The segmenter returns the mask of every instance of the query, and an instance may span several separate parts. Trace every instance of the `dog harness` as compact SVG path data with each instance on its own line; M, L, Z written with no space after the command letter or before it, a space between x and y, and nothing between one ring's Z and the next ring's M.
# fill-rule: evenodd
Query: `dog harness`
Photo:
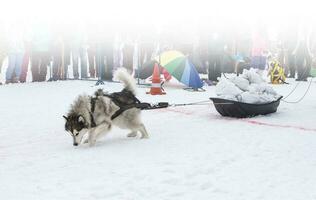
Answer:
M161 102L156 105L152 105L148 103L143 102L139 102L141 101L135 97L133 93L125 89L124 88L121 92L117 92L109 94L105 93L101 94L103 95L98 94L97 93L95 97L91 97L91 110L90 114L91 122L91 127L96 127L96 124L93 115L95 108L96 100L97 100L99 96L104 96L109 98L120 108L111 116L111 120L113 120L123 113L125 111L132 108L136 108L142 110L149 110L154 109L165 108L169 106L170 105L166 102Z

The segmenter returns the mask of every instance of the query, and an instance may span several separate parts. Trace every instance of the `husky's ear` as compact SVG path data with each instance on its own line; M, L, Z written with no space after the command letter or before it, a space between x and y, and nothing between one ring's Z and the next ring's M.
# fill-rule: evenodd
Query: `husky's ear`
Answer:
M67 122L68 120L68 118L67 117L63 115L63 117Z
M78 118L78 122L80 122L84 123L85 121L83 117L83 116L80 115Z

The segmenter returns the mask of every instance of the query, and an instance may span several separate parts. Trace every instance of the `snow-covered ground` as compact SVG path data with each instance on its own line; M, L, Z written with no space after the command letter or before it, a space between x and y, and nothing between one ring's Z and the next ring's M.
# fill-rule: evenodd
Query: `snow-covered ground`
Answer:
M63 81L50 83L34 83L7 85L0 86L0 199L11 200L31 199L107 199L129 200L168 199L190 200L194 199L239 200L251 199L284 200L316 200L316 82L312 83L310 91L300 104L289 104L282 102L277 113L248 119L235 119L221 117L212 105L177 107L143 112L143 119L151 138L142 140L126 137L127 131L115 129L92 148L85 146L73 147L70 135L64 131L64 120L61 116L66 113L70 104L77 95L83 93L92 94L96 89L93 82L85 81ZM182 103L206 100L214 94L215 87L206 87L206 92L188 92L173 85L166 88L167 96L154 96L146 95L147 88L139 88L138 96L141 100L149 102L168 101L172 103ZM290 80L291 84L274 86L280 94L287 95L295 86L295 82ZM287 100L297 100L306 90L308 83L301 83L298 88ZM116 83L107 83L102 87L110 91L119 91L123 85Z

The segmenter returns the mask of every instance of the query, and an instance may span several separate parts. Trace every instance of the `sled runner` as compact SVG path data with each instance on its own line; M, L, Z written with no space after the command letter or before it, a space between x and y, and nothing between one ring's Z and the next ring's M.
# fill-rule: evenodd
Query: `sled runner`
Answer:
M282 96L276 100L272 102L264 104L252 104L234 101L225 99L217 98L210 98L214 103L214 105L217 111L223 116L233 117L238 118L242 118L251 117L259 115L264 115L276 112L282 98Z

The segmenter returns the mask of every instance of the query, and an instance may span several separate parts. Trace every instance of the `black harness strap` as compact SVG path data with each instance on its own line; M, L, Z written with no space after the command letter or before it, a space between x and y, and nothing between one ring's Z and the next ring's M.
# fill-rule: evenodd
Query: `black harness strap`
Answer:
M121 92L117 92L109 94L103 93L102 96L104 96L110 98L119 108L111 117L112 121L113 120L123 113L125 111L132 108L136 108L142 110L149 110L156 109L165 108L169 106L168 102L161 102L155 105L152 105L148 103L142 102L133 95L133 93L127 90L123 89ZM90 114L91 120L91 127L95 127L96 125L95 121L93 117L93 114L95 110L95 106L97 97L102 95L97 95L96 97L91 97L91 110Z
M113 120L125 111L132 108L136 108L142 110L151 110L156 109L167 108L169 106L168 102L161 102L155 105L152 105L148 103L142 102L144 103L139 102L139 103L132 104L121 107L120 108L117 112L112 115L111 119Z

